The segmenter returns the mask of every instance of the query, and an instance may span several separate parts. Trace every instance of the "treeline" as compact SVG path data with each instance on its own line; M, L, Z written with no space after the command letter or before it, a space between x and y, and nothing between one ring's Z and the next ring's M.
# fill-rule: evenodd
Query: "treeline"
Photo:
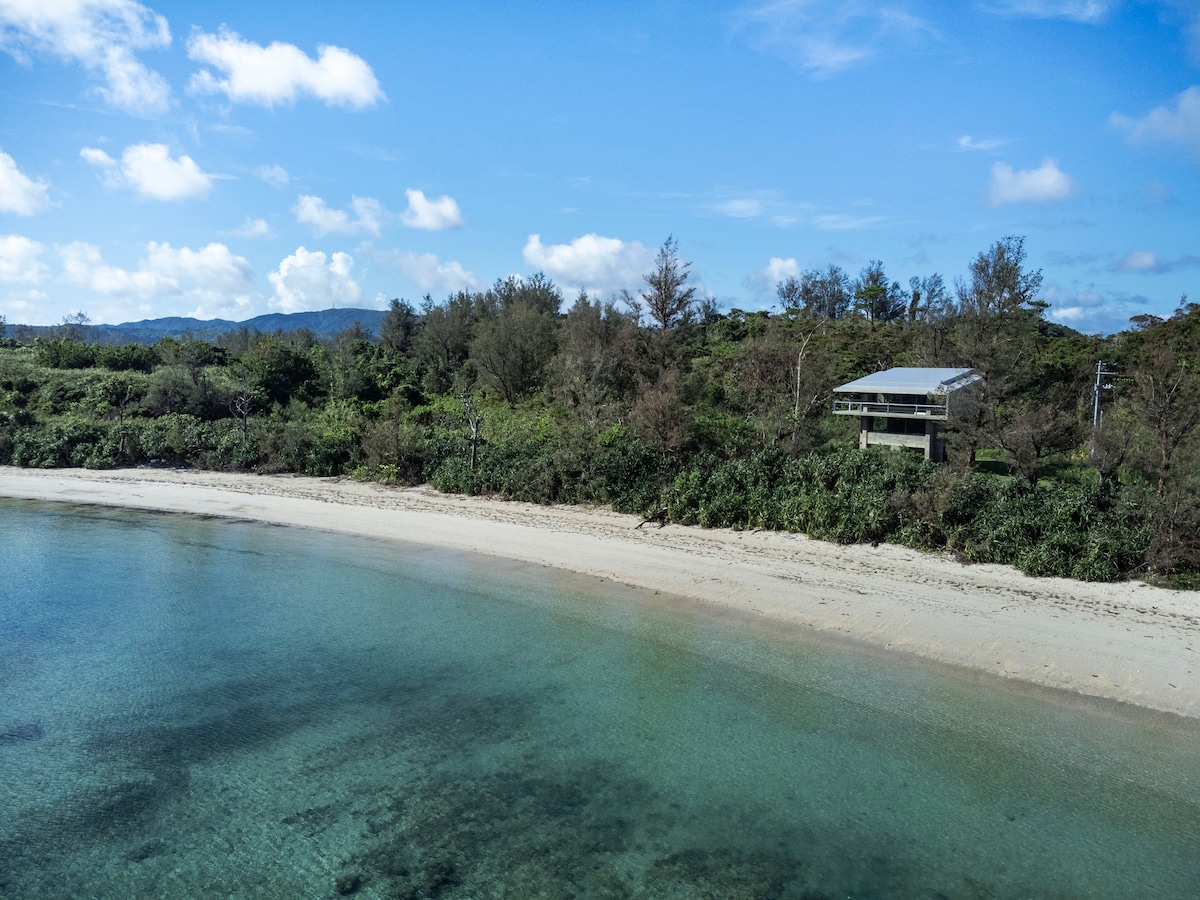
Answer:
M418 305L393 300L376 339L356 326L327 341L302 330L264 334L240 328L212 341L167 338L151 346L89 344L66 322L57 336L0 348L0 463L42 467L156 464L362 478L539 502L591 503L713 527L783 529L841 542L895 542L922 549L948 549L964 561L1011 563L1032 574L1106 581L1136 576L1180 586L1200 585L1200 307L1185 300L1171 318L1138 317L1127 331L1102 339L1047 322L1039 272L1027 270L1022 238L1005 238L978 256L952 288L937 274L913 277L904 288L873 261L854 278L835 266L781 281L776 312L719 311L695 295L673 239L663 245L639 295L565 300L557 286L540 274ZM857 451L857 420L830 414L832 387L865 374L898 365L975 367L984 378L950 432L951 464L937 467L906 451ZM1103 365L1100 426L1093 429L1095 373Z

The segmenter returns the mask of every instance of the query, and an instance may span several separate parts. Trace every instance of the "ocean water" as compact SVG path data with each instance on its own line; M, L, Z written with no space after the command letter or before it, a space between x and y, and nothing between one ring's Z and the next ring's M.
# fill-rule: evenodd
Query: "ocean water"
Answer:
M705 606L543 569L432 550L259 525L0 500L0 898L220 897L553 898L1193 898L1200 895L1200 731L1194 723L1008 685L810 638Z

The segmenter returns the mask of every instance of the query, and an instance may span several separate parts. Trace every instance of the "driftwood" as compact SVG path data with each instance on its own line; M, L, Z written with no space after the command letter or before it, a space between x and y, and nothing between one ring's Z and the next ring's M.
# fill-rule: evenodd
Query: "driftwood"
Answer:
M644 525L653 522L658 522L660 529L667 524L668 507L663 507L654 515L643 520L635 529L639 529Z

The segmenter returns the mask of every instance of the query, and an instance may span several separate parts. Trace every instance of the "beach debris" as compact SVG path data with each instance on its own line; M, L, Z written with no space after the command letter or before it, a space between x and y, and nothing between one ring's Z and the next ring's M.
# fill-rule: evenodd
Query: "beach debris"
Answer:
M664 506L654 515L644 519L635 529L640 529L643 525L658 521L660 529L667 524L668 508Z

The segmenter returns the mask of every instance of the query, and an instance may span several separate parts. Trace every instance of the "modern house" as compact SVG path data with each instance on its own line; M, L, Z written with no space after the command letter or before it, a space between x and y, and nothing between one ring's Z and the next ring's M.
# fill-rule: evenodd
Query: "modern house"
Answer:
M930 368L898 367L872 374L835 388L834 414L860 418L860 448L876 445L919 448L928 459L937 462L946 461L946 443L943 432L956 407L961 405L964 390L981 380L981 376L969 368Z

